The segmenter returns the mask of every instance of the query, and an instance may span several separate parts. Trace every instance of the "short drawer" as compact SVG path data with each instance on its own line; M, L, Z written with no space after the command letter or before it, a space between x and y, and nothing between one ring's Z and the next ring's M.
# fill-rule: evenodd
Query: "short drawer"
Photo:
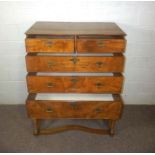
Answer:
M121 72L123 71L124 61L124 56L120 54L116 55L108 56L77 56L73 57L69 56L53 56L33 55L27 55L26 58L27 71L30 72Z
M117 53L121 53L125 51L126 41L125 39L77 39L77 51L83 53L91 53L104 52L108 53L107 52Z
M108 75L104 74L101 75L103 76L87 76L87 73L85 77L80 75L76 76L65 76L65 74L60 74L60 76L51 76L47 74L42 75L38 74L28 74L27 79L27 85L29 93L46 93L50 92L61 93L120 93L121 91L123 81L123 77L121 74L117 74L109 73Z
M29 52L54 52L52 53L59 52L64 52L68 53L69 52L74 52L74 40L72 39L51 39L35 38L27 38L25 41L26 47L26 51Z
M119 118L121 115L123 104L121 99L119 95L112 95L108 101L107 97L105 100L105 94L93 96L93 94L88 94L84 96L81 97L80 94L63 94L59 95L55 94L52 94L53 98L47 96L51 94L46 94L45 97L38 97L39 94L35 94L31 95L31 93L27 99L26 104L27 108L28 116L35 119L41 119L62 118L72 118L83 119L81 118L90 119L111 119L115 120ZM90 96L91 98L88 97Z

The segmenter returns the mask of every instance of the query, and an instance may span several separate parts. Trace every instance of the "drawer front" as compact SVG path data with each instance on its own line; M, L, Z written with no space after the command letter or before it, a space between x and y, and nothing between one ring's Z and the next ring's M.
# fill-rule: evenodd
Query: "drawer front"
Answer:
M123 39L77 39L77 51L80 52L108 52L117 53L124 52L126 43L127 42Z
M26 51L29 52L74 52L74 40L72 39L39 39L27 38L25 42L26 42Z
M79 101L73 102L53 101L34 101L36 100L27 102L27 109L29 117L37 119L64 118L73 118L98 119L118 119L120 116L122 108L122 103L117 101L113 102L99 101Z
M102 77L90 76L86 77L82 76L63 76L65 77L57 76L27 76L27 84L29 93L46 93L50 92L61 93L68 93L66 92L75 93L120 93L121 91L122 86L123 78L122 76L106 76Z
M124 64L124 56L120 55L121 56L117 56L95 57L74 57L64 56L66 57L60 56L62 57L54 56L55 57L49 56L33 56L27 55L26 57L27 71L30 72L122 72Z

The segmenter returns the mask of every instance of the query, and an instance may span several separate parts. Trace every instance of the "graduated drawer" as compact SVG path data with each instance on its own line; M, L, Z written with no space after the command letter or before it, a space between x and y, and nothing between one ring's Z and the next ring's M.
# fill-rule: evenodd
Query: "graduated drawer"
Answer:
M123 71L124 61L124 56L120 54L113 56L74 56L53 56L33 55L27 55L26 58L27 71L30 72L121 72Z
M26 47L26 51L29 52L55 52L53 53L58 52L74 52L74 40L72 39L52 39L36 38L27 38L25 41Z
M91 53L94 52L92 53L96 52L94 53L101 52L105 52L120 53L125 51L126 41L125 39L77 39L77 51L80 52L86 53L91 52Z
M27 99L26 104L27 108L28 116L35 119L41 119L62 118L77 118L82 119L80 118L91 119L111 119L115 120L119 118L121 114L123 104L121 99L119 95L112 95L109 97L110 99L105 98L105 94L98 94L94 95L92 94L88 94L81 96L81 94L51 94L47 94L41 97L37 96L41 94L30 94L28 98Z
M88 76L87 74L84 76L64 76L64 74L57 76L52 76L44 74L28 74L27 77L27 85L29 93L46 93L50 92L61 93L69 93L67 92L74 93L120 93L121 91L123 79L123 76L120 74L115 74L109 73L108 75L106 74L102 74L102 76Z

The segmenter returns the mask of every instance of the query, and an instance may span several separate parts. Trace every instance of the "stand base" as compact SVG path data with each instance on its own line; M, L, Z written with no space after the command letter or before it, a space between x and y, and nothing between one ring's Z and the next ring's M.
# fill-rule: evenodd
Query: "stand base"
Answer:
M98 134L107 135L107 134L112 136L114 135L115 125L115 120L108 120L108 124L109 124L107 129L103 129L91 128L79 125L66 125L58 127L51 128L47 129L41 129L40 126L41 126L40 121L42 120L37 119L33 119L34 127L34 129L33 134L36 135L46 135L53 134L66 131L73 130L78 130L87 132L92 133Z

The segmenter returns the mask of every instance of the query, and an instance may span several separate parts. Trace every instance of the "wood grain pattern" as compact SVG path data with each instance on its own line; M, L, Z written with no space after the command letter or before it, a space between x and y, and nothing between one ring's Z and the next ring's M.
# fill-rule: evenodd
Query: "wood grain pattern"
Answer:
M26 104L29 117L36 119L47 119L58 118L62 118L77 119L75 118L82 119L110 119L114 120L118 119L121 115L122 106L123 106L122 102L120 101L76 101L58 101L40 100L27 100Z
M123 39L77 39L77 51L80 52L90 53L95 52L95 53L100 52L111 52L115 53L124 52L125 48L126 41Z
M123 71L124 61L124 57L123 55L113 56L108 56L104 57L96 56L91 57L81 56L74 57L66 56L37 56L27 55L26 58L27 71L30 72L121 72Z
M41 38L27 38L25 41L26 47L26 51L29 52L52 52L54 53L59 52L63 52L67 53L70 52L74 52L74 40L72 39L51 39L43 38L45 39Z
M29 93L47 93L51 92L60 93L102 93L120 93L121 91L123 79L123 77L122 75L118 76L94 76L42 76L28 75L27 78L27 84Z

